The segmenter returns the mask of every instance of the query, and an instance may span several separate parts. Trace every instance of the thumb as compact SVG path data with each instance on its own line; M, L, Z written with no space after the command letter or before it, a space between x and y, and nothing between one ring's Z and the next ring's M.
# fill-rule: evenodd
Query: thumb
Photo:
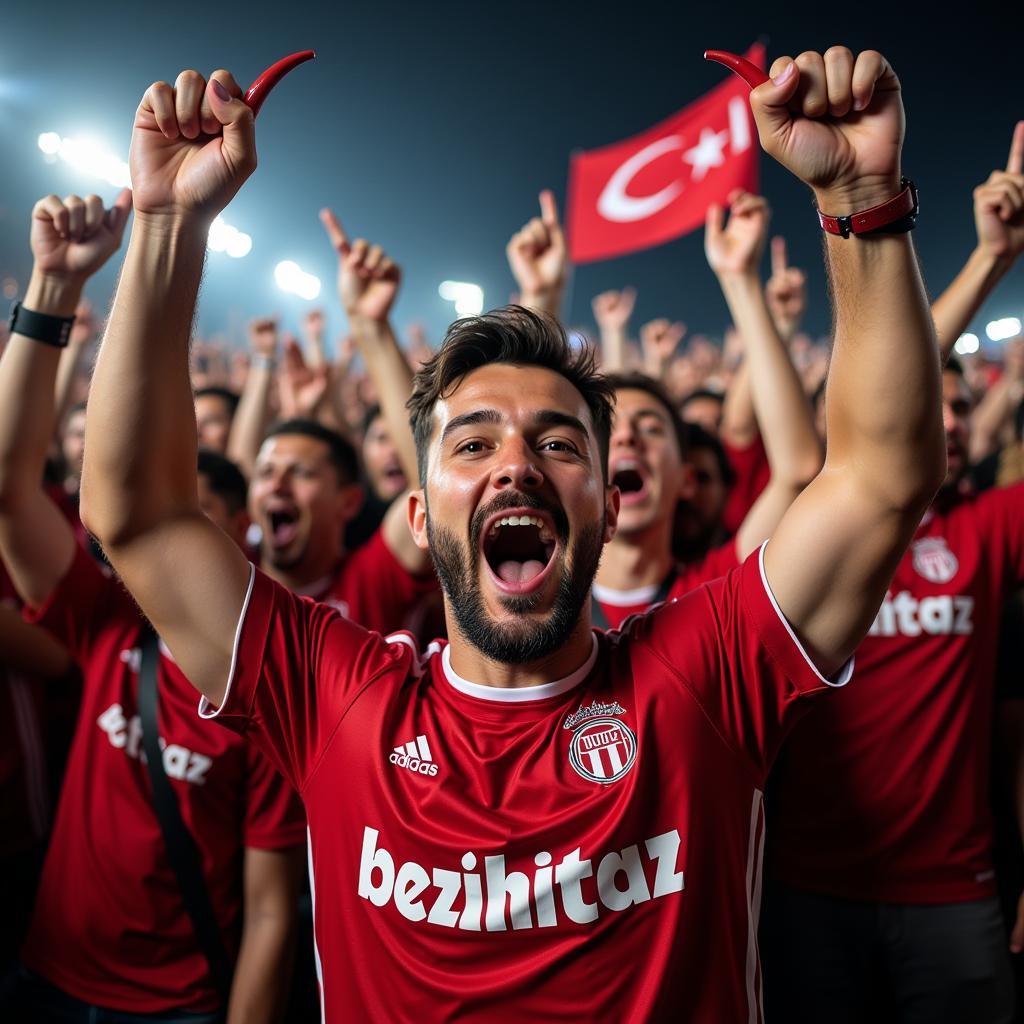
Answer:
M241 98L241 91L234 79L226 72L217 71L208 82L206 97L213 115L222 127L222 154L234 171L250 171L256 166L255 132L254 127L255 115Z
M111 207L107 210L106 219L108 228L117 239L119 244L132 209L132 193L130 188L124 188L119 194Z
M796 93L800 80L800 71L794 60L788 57L783 57L776 60L772 67L772 77L766 82L750 92L751 107L762 145L766 149L768 140L782 133L794 118L787 106Z

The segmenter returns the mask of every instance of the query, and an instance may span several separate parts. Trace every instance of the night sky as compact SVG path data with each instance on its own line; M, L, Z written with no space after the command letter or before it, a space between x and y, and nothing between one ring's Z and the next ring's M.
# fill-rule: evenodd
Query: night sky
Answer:
M503 256L506 240L536 209L536 192L549 185L564 202L569 153L625 139L678 110L722 80L725 71L700 59L706 46L742 51L759 36L768 43L769 58L836 44L881 49L901 75L909 123L903 168L920 186L922 211L916 238L929 288L936 295L948 283L974 244L971 190L1005 162L1014 121L1024 115L1019 53L1024 14L1016 4L990 15L973 3L961 24L937 20L935 5L831 5L837 13L775 4L540 4L396 3L334 6L192 3L147 6L98 3L9 3L0 18L0 277L11 275L24 285L29 271L28 220L33 201L47 192L94 191L111 200L116 189L44 160L35 142L41 131L97 138L126 160L133 112L147 85L191 66L205 73L224 65L245 85L270 62L294 50L316 48L318 60L295 71L269 100L258 122L259 167L225 215L254 239L253 251L241 261L211 253L200 310L200 330L241 341L248 317L276 311L293 330L308 303L280 292L273 282L273 265L288 258L321 277L332 336L344 327L334 288L334 258L316 216L321 205L331 204L349 231L382 243L406 271L395 323L422 320L435 342L454 314L436 288L446 278L480 283L488 308L505 303L514 287ZM726 309L704 259L700 232L644 253L579 268L573 277L569 323L591 327L590 298L599 291L632 283L640 290L635 325L659 315L685 320L692 331L721 335ZM774 208L773 228L789 238L791 260L809 271L812 300L807 328L819 334L829 327L818 235L808 191L767 157L762 157L762 185ZM1024 311L1024 281L1019 267L1000 287L975 324ZM107 303L117 269L111 266L88 287L94 302Z

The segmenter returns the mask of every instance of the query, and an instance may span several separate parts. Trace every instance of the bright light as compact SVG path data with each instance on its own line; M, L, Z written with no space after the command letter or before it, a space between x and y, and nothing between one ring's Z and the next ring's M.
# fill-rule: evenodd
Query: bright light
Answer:
M443 281L439 286L439 294L443 299L453 302L457 316L462 317L476 316L483 312L484 304L484 293L478 285L466 282L450 281Z
M967 355L975 353L979 350L980 346L979 338L975 334L967 333L963 333L954 345L954 351L958 354L963 355Z
M1003 341L1015 337L1021 333L1021 320L1015 317L1007 317L988 323L986 327L986 333L989 339L993 341Z
M252 248L252 238L226 222L219 216L214 219L208 233L208 248L215 252L226 252L228 256L236 258L244 257Z
M39 149L46 155L54 156L58 153L61 143L61 138L58 133L52 132L39 134L37 142Z
M297 295L302 298L311 301L319 295L321 287L321 282L317 277L302 270L294 261L280 261L275 268L274 276L277 284L283 291Z

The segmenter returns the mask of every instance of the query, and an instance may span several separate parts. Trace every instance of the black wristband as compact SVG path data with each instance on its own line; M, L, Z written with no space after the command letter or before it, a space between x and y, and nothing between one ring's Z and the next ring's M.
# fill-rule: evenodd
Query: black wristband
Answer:
M16 333L57 348L66 348L75 317L62 317L38 313L26 308L17 300L12 306L8 324L11 335Z

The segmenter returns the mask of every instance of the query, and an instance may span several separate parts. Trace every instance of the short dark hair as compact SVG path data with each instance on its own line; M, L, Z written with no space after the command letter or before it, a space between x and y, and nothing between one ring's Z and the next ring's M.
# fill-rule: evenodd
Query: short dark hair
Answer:
M362 436L365 437L374 421L383 414L379 403L373 403L367 409L364 414L362 422Z
M688 437L685 425L674 402L666 389L659 381L640 371L626 371L608 374L606 379L614 391L629 389L642 391L650 395L666 410L671 424L675 432L680 453L685 458L688 442Z
M951 354L947 359L943 367L943 371L950 371L964 378L965 374L963 365L957 357Z
M736 481L736 475L723 446L719 438L696 423L686 423L687 441L687 451L702 450L711 451L718 465L720 474L727 488L731 489Z
M334 468L342 485L356 483L359 479L359 464L356 452L352 445L337 432L314 420L295 417L275 423L264 436L264 442L274 437L288 435L298 435L312 438L321 442L328 448L329 460Z
M240 399L239 395L226 387L210 385L196 389L193 393L194 399L205 397L216 397L221 399L227 404L229 415L233 418L237 409Z
M686 395L679 403L679 408L683 409L692 401L702 399L710 399L716 401L721 404L724 403L724 393L706 388L699 388Z
M236 464L219 453L206 449L199 449L197 470L199 475L205 477L211 491L223 499L228 509L229 513L233 515L245 509L247 502L247 482L242 472Z
M432 433L432 413L436 402L451 394L469 372L493 363L542 367L559 374L571 383L586 401L599 447L602 464L602 475L606 477L614 393L606 378L598 372L595 352L589 347L575 349L569 344L563 327L552 317L521 306L511 305L483 315L457 320L451 325L441 346L414 377L412 394L407 403L416 447L420 483L425 484L429 444Z

